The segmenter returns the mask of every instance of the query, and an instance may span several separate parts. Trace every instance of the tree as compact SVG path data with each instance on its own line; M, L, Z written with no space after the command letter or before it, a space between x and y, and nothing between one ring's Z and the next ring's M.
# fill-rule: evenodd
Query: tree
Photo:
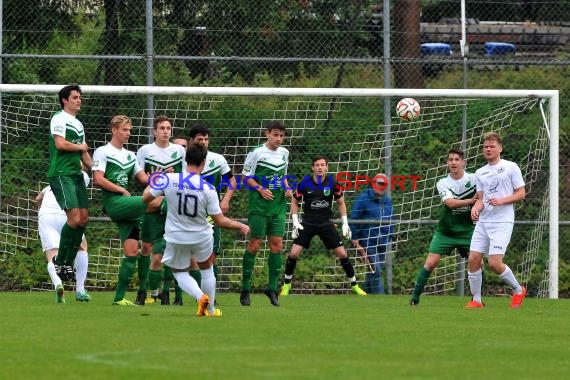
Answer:
M392 56L397 64L393 65L394 70L395 88L424 88L424 78L421 70L420 53L420 44L421 40L420 31L420 0L395 0L393 4L393 23L394 27ZM404 61L398 62L399 58Z

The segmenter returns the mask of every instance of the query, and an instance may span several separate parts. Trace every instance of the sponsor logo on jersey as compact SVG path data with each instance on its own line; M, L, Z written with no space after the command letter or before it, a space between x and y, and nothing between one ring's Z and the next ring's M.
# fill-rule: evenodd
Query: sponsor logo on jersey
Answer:
M499 181L495 180L489 185L488 189L488 193L493 193L497 192L497 189L499 185Z
M311 208L314 209L320 209L329 207L329 203L325 200L321 200L319 201L313 201L311 204Z

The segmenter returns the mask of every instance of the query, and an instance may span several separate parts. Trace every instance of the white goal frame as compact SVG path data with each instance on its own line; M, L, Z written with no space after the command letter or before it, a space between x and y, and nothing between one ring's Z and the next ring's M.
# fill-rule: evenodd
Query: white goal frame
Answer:
M550 124L546 127L549 134L549 250L549 298L558 299L559 238L559 90L533 90L455 89L407 89L321 88L284 88L242 87L158 87L136 86L105 86L81 85L83 94L96 94L147 95L151 100L153 95L172 95L251 96L323 96L332 97L339 96L362 97L410 97L437 96L451 98L483 97L488 98L522 98L526 97L548 99L548 119ZM2 106L2 93L49 93L56 94L64 85L0 84L0 110Z

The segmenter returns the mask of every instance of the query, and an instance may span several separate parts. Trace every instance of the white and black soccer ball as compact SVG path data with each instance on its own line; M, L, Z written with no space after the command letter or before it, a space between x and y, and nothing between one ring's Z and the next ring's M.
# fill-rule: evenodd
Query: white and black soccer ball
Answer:
M411 98L402 98L397 104L396 108L396 112L400 119L404 121L411 121L415 120L420 116L421 108L419 104L415 99Z

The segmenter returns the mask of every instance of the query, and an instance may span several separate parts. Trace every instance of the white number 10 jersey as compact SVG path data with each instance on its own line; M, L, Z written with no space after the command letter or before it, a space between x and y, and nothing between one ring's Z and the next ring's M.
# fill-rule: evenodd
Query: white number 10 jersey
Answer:
M164 238L167 242L177 244L194 244L203 241L212 237L212 227L206 218L210 215L221 214L217 192L215 188L197 174L185 172L179 173L170 173L166 175L168 180L161 183L168 183L164 189L151 189L150 193L155 197L164 195L167 201L168 207Z

